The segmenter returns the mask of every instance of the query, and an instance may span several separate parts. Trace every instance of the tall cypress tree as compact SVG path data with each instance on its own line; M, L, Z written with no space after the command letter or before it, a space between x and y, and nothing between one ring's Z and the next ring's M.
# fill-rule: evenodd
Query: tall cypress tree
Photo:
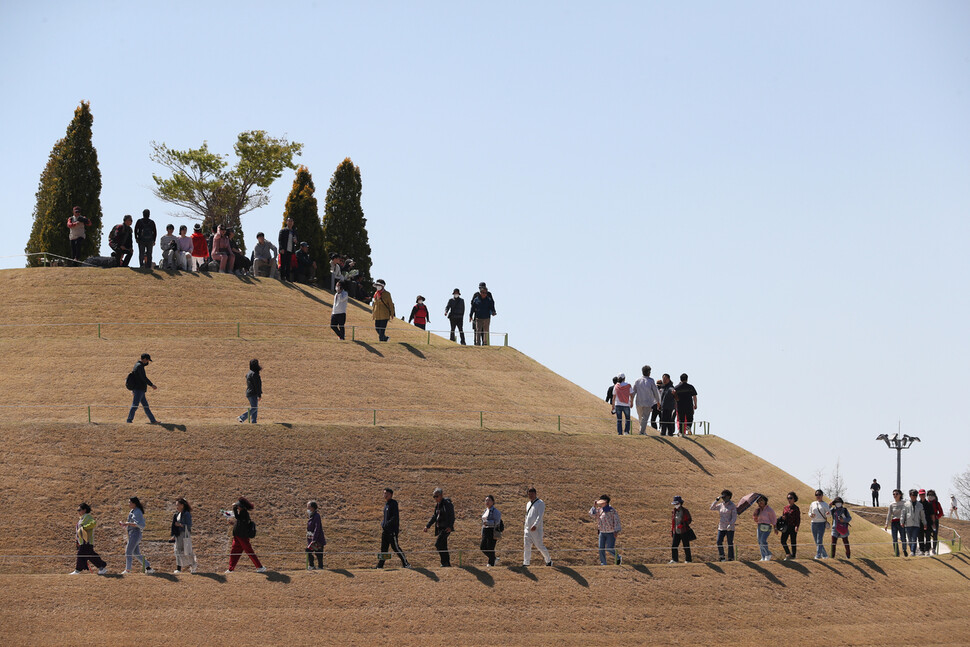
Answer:
M25 250L28 254L44 252L70 257L69 233L66 223L75 205L93 223L86 228L86 240L81 251L82 258L96 253L101 249L102 215L100 199L102 184L96 151L92 142L92 129L93 119L88 102L82 101L75 111L64 138L55 143L39 182L33 216L34 220L30 236ZM28 266L41 265L40 257L30 256L27 262Z
M324 249L321 222L318 210L318 203L314 194L315 188L311 174L305 166L298 166L291 191L287 199L283 216L284 225L287 218L293 218L299 240L308 242L310 254L317 264L316 276L320 280L328 275L329 259ZM270 236L271 241L276 236Z
M330 253L335 252L354 259L355 268L359 270L365 290L369 290L373 279L370 275L372 263L365 218L361 205L362 184L359 166L355 166L349 157L338 165L333 175L327 192L323 225L323 244L328 260Z

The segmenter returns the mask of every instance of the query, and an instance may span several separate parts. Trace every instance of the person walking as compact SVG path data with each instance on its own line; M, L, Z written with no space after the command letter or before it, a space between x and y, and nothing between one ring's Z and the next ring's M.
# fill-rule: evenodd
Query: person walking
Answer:
M917 499L918 491L912 488L909 492L909 501L905 501L900 522L905 527L909 546L909 551L911 556L916 556L921 554L917 547L920 530L926 523L925 509Z
M99 576L107 573L107 564L94 549L93 545L96 522L92 514L92 510L89 504L82 502L77 509L80 517L76 524L76 549L77 553L75 569L70 575L77 575L89 570L89 562L97 568Z
M757 539L761 557L760 561L770 561L773 556L768 547L767 543L771 533L775 528L777 520L776 514L771 507L767 505L768 501L767 496L763 495L758 498L756 506L753 513L754 520L757 525Z
M280 275L281 281L291 281L291 270L294 256L299 249L299 239L293 218L287 218L285 222L285 226L280 230L278 238L279 248Z
M485 510L482 515L482 531L480 547L487 559L487 566L492 567L496 566L496 554L495 550L496 544L501 535L504 530L504 523L501 518L501 513L495 505L495 498L491 495L487 495L485 499Z
M844 507L844 503L841 497L834 497L832 504L832 519L831 548L832 558L836 557L837 540L841 538L843 542L847 559L851 559L851 551L849 541L849 527L851 520L851 516L848 510Z
M685 556L685 563L692 563L692 558L690 542L696 539L696 535L690 526L692 519L688 509L683 506L683 498L679 495L674 497L672 501L671 526L671 559L669 563L679 563L678 546L683 545Z
M424 304L425 300L423 296L419 295L416 298L416 302L411 311L408 319L408 323L414 323L415 326L423 330L426 330L426 324L430 321L428 309Z
M454 508L450 499L444 497L442 488L438 487L434 490L432 495L435 502L435 507L432 515L424 529L425 533L434 525L435 549L439 554L441 567L451 567L448 539L453 529L455 518Z
M940 520L944 516L942 507L938 500L935 490L931 489L927 491L927 499L931 511L931 515L928 519L930 551L932 555L938 555L939 541L938 542L939 524Z
M83 246L86 239L85 227L91 225L91 221L86 217L81 214L81 210L79 206L75 206L72 211L72 215L67 220L67 226L69 230L69 240L71 248L71 258L76 262L80 262Z
M893 489L893 495L894 501L889 504L887 512L886 521L884 525L884 530L891 530L894 553L896 557L900 556L899 540L902 542L903 557L908 557L906 528L903 524L903 512L905 507L905 503L902 499L902 492L898 489Z
M918 492L919 498L918 504L923 507L925 520L920 525L918 537L920 555L926 555L930 554L931 537L931 527L933 522L934 512L932 506L926 496L926 490L921 488Z
M126 520L118 523L127 529L127 541L125 550L126 568L121 574L126 575L130 573L134 557L137 557L144 567L146 575L155 573L148 560L141 554L140 547L143 532L146 526L144 514L144 508L138 497L130 497L128 502L130 509Z
M605 566L607 562L606 554L610 553L612 560L615 564L620 564L622 560L618 554L615 547L617 535L622 531L620 519L618 513L610 504L611 499L609 495L605 494L595 501L588 514L597 523L598 533L598 551L600 565Z
M459 331L461 345L466 345L465 336L463 330L463 320L465 309L465 303L461 296L459 288L455 288L452 297L448 302L444 314L449 319L450 325L450 341L456 342L455 329Z
M324 548L327 542L323 528L321 516L319 512L317 502L312 500L307 502L307 508L306 512L308 516L306 537L308 542L306 548L307 570L315 570L313 563L314 555L318 563L316 569L323 569L323 554Z
M209 257L208 244L206 238L202 231L202 227L200 223L196 223L191 238L192 243L191 260L190 270L194 272L198 272L205 262L205 259Z
M398 538L400 525L399 516L399 504L393 497L393 489L386 487L383 493L385 501L381 526L382 533L381 538L381 548L377 568L383 568L388 549L393 550L400 560L403 568L407 569L411 567L403 552L400 548Z
M646 435L646 429L648 425L650 417L660 404L660 395L656 382L650 377L651 369L649 365L642 366L642 376L635 381L631 391L632 395L635 399L640 429L640 435Z
M133 253L133 239L132 222L133 220L131 215L124 215L122 223L114 226L109 234L109 247L112 251L112 257L114 257L119 267L128 267Z
M470 305L470 316L469 320L473 323L473 330L475 334L475 338L474 342L476 346L486 346L490 345L489 333L490 323L490 318L496 315L494 299L491 293L484 282L479 283L479 291L472 297Z
M180 498L176 500L176 512L173 516L171 533L174 540L174 551L176 559L176 566L174 574L180 574L184 567L188 566L192 574L196 573L198 565L192 545L191 535L192 527L191 507L185 498Z
M250 513L255 506L244 497L240 497L232 507L231 515L224 511L229 523L233 526L232 533L232 544L230 550L230 561L227 573L233 572L242 554L248 555L253 563L257 568L255 572L262 573L268 570L263 566L252 548L250 540L255 536L255 524L251 521Z
M530 487L527 493L529 500L526 506L526 512L524 526L524 543L523 566L529 566L531 562L531 555L533 546L540 552L544 559L546 566L552 566L552 561L549 552L544 545L544 536L543 523L545 508L545 502L537 497L537 492L534 487Z
M246 397L249 402L250 407L236 419L241 423L245 422L247 417L252 424L257 423L258 404L261 400L262 392L261 367L257 359L255 358L250 360L250 369L246 376Z
M876 478L874 478L870 487L872 498L872 507L879 507L879 494L881 487Z
M630 415L632 399L631 395L632 391L632 386L626 382L625 373L620 373L617 377L619 381L613 388L613 396L612 403L616 418L617 434L621 436L625 434L630 436L631 426L631 419ZM625 425L622 423L624 416L626 417Z
M155 390L158 388L149 380L144 369L152 360L150 354L144 352L136 363L126 379L126 386L132 393L132 404L127 419L127 423L132 423L139 405L143 406L145 412L149 420L150 424L159 424L151 411L146 396L148 386Z
M798 496L793 490L787 494L787 503L783 510L781 517L784 528L781 534L780 540L786 556L783 560L796 559L797 555L797 535L800 525L800 508L797 506ZM789 539L791 545L789 549Z
M379 341L386 342L389 338L386 334L386 329L388 325L388 321L395 316L394 304L390 294L385 288L385 283L382 279L378 279L375 283L376 290L371 301L373 305L372 312L372 316L375 323L375 329L378 335Z
M142 268L152 269L152 255L157 236L157 231L155 223L150 217L150 209L144 209L142 217L135 223L134 232L134 237L139 249L139 267Z
M677 403L677 417L681 435L692 434L692 425L695 411L697 408L697 392L695 388L687 382L689 376L685 373L680 376L681 382L674 387L674 393Z
M828 556L824 544L825 530L829 523L828 520L831 516L831 507L823 500L824 494L820 488L815 491L815 499L810 506L809 510L809 514L813 539L816 545L816 554L814 559L826 559Z
M958 504L955 495L951 494L950 509L949 513L952 518L959 520Z
M733 562L735 558L734 543L734 535L738 516L736 504L732 501L733 493L725 488L710 506L710 510L718 512L719 516L718 529L716 541L720 562L726 561L723 544L726 538L728 547L727 560Z
M334 302L332 307L331 322L331 328L341 341L345 339L345 332L346 314L348 302L348 294L345 288L343 280L337 280L335 287Z
M661 398L660 431L662 436L673 436L675 433L675 425L677 406L676 396L674 392L674 386L670 378L670 374L663 374L659 388Z

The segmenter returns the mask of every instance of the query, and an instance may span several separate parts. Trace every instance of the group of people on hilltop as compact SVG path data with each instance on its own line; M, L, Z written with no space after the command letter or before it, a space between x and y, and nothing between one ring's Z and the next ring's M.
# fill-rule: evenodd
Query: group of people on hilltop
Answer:
M891 532L895 556L899 556L901 543L903 556L939 555L939 523L945 514L934 489L909 489L909 499L904 501L902 490L893 489L893 502L889 504L884 529ZM951 516L956 510L955 497L951 497Z
M688 375L684 372L680 377L680 383L673 385L669 374L663 374L662 379L654 381L650 376L652 369L648 364L642 367L642 376L631 385L626 380L626 376L622 372L613 378L613 383L608 389L605 401L611 404L611 413L616 414L617 435L631 435L631 410L635 401L640 426L639 435L645 435L648 424L659 431L661 436L674 436L678 425L681 435L693 434L692 426L697 403L697 391L688 381Z

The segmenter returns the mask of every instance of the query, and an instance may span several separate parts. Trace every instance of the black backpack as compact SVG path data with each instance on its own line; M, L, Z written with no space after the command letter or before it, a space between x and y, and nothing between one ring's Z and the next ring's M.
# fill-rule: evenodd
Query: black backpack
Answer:
M135 379L134 370L127 375L125 385L129 391L135 391Z
M255 538L257 533L256 524L251 520L250 520L247 534L249 539Z

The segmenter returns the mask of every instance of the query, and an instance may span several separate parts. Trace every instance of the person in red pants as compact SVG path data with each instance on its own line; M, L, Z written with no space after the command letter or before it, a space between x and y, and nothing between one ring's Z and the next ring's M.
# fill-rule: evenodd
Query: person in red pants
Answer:
M256 572L263 573L267 570L260 562L251 545L250 540L255 534L255 526L251 520L249 513L255 507L244 497L240 497L233 506L231 519L225 512L229 523L233 525L232 533L233 537L230 554L229 567L227 573L233 572L239 560L243 553L249 556L253 563L257 568Z

